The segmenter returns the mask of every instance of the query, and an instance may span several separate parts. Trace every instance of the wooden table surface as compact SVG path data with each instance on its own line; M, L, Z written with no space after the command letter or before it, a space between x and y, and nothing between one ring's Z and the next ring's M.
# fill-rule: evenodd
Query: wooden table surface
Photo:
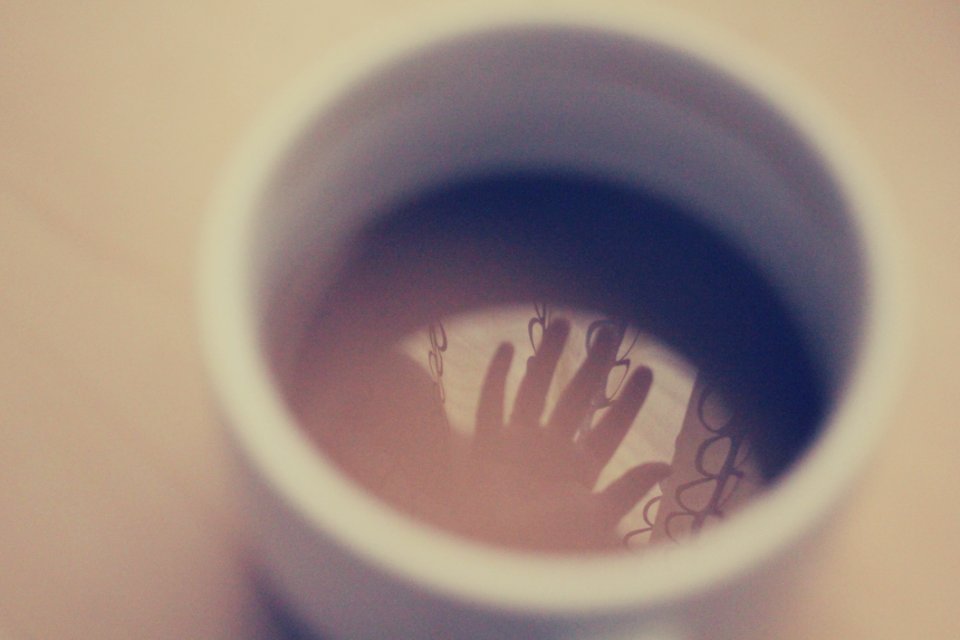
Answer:
M277 627L244 566L244 523L201 371L194 323L193 280L198 229L211 185L237 138L283 85L340 41L357 36L376 21L400 20L431 2L407 0L232 2L43 2L7 0L0 4L0 635L31 639L279 638L291 635ZM792 2L682 0L674 3L748 41L827 98L872 156L896 201L912 269L914 338L887 436L848 508L838 515L808 561L772 588L770 603L746 616L748 624L717 628L717 635L759 638L960 638L960 519L956 505L960 432L955 412L960 300L960 5L955 0Z

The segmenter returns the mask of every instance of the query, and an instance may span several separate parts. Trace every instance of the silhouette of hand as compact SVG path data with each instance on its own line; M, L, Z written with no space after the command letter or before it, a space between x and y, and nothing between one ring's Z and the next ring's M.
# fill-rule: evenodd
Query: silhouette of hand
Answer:
M614 330L600 330L585 360L559 399L545 424L541 425L548 391L569 332L569 323L558 318L547 326L537 353L528 360L509 421L504 422L505 383L513 355L513 347L505 342L499 347L490 364L480 393L475 434L469 458L465 496L458 525L471 535L513 546L546 550L586 550L617 546L615 526L658 481L669 475L670 466L660 463L643 464L632 468L600 492L593 490L600 474L624 439L646 398L652 382L652 372L643 366L634 372L614 403L593 427L588 426L594 411L590 402L604 386L619 346L619 337Z

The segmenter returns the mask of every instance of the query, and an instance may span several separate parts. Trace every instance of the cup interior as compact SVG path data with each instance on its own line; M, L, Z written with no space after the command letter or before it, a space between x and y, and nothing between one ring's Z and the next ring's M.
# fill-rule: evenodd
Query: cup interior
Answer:
M574 267L594 265L621 273L630 286L602 293L587 285L570 291L573 301L629 313L733 389L740 389L761 413L771 402L781 427L771 439L768 473L773 479L796 467L831 423L862 360L872 293L859 215L834 161L807 123L803 124L772 94L662 34L637 35L606 25L524 22L458 30L391 51L326 83L280 139L266 169L256 173L236 254L258 352L270 385L281 386L340 272L372 230L421 238L432 233L451 246L472 236L477 219L485 220L503 245L490 264L528 249L539 255L557 248L528 241L531 229L496 215L497 201L425 216L395 214L400 206L457 184L525 178L541 181L534 194L560 207L570 198L562 185L581 180L603 206L532 217L536 224L564 225L573 236L585 222L602 220L608 233L580 247ZM644 216L623 212L609 186L644 194ZM282 391L254 389L281 404ZM504 296L529 294L520 284ZM616 259L607 255L610 242L619 247ZM651 252L659 258L654 267L643 257ZM458 277L471 265L455 264ZM285 428L258 424L257 430Z
M611 235L592 247L568 248L582 255L568 271L601 259L611 243L639 266L653 253L661 263L658 272L622 264L610 266L627 281L611 299L587 300L587 304L644 314L656 334L733 386L771 397L790 396L785 411L803 443L839 396L856 358L865 300L860 240L831 168L791 122L752 88L707 63L660 43L584 28L515 25L441 40L368 72L309 121L265 188L252 251L266 247L255 285L266 350L278 372L284 371L284 355L299 352L295 336L307 325L322 292L359 236L417 195L462 181L496 175L583 176L639 190L673 210L649 214L646 225L627 214L607 216ZM449 214L445 222L407 218L408 236L428 234L443 225L462 236L471 233L466 216L496 218L496 213ZM679 231L673 240L614 242L624 235L664 236L656 216L687 222L717 240L700 242L696 232ZM585 211L538 221L575 227L604 214ZM504 244L529 242L530 234L491 221ZM742 257L737 266L720 267L726 247Z

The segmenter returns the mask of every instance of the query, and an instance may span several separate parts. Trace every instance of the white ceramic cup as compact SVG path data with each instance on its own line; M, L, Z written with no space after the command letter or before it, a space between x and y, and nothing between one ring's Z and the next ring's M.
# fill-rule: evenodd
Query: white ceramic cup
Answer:
M199 300L205 357L250 499L249 522L256 532L258 561L287 606L327 638L605 638L684 637L700 596L741 584L816 528L854 480L884 421L882 403L890 396L900 329L898 272L884 204L843 137L817 107L744 49L675 17L634 10L607 15L590 12L492 10L440 19L423 19L330 57L267 118L229 169L216 198L202 250ZM316 292L325 286L350 235L386 206L425 188L495 168L525 169L556 165L622 181L666 196L698 212L704 225L731 239L773 284L794 316L830 398L830 411L816 440L782 478L738 516L686 543L642 554L552 555L503 550L462 539L401 515L361 489L317 449L299 427L278 386L285 359L304 330Z

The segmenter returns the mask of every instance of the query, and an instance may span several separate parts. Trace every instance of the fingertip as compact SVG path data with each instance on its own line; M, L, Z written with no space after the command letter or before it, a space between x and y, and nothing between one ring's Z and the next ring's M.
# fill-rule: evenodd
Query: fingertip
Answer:
M621 337L618 331L613 326L603 326L598 331L592 345L589 348L588 357L605 360L614 357L618 348Z
M493 358L499 362L512 359L515 349L512 343L506 341L499 344Z
M626 472L625 476L642 485L651 486L662 481L671 475L672 471L671 465L665 462L648 462L636 466L630 469Z
M624 516L651 490L659 483L666 479L672 472L671 465L661 462L650 462L633 467L612 483L601 494L608 509L608 514L614 523Z
M647 463L643 466L647 467L647 477L651 478L655 483L663 481L671 475L673 470L670 464L663 462L653 462L651 463Z
M546 330L549 333L555 336L557 340L565 340L569 333L571 324L565 317L558 317L551 320Z
M478 438L483 439L487 434L494 433L502 427L503 415L503 403L504 389L514 350L513 344L506 342L502 342L498 346L488 368L480 390L476 416L476 430Z
M545 331L543 340L538 355L544 355L549 362L559 357L564 348L570 329L570 324L565 318L556 318L551 320Z
M628 411L632 412L631 419L636 417L636 413L645 403L652 385L653 379L653 373L648 367L640 367L632 373L628 379L618 400L617 405L622 407L624 411Z
M640 390L647 390L652 386L653 378L653 372L649 367L641 366L635 370L630 379L630 384L632 388Z

